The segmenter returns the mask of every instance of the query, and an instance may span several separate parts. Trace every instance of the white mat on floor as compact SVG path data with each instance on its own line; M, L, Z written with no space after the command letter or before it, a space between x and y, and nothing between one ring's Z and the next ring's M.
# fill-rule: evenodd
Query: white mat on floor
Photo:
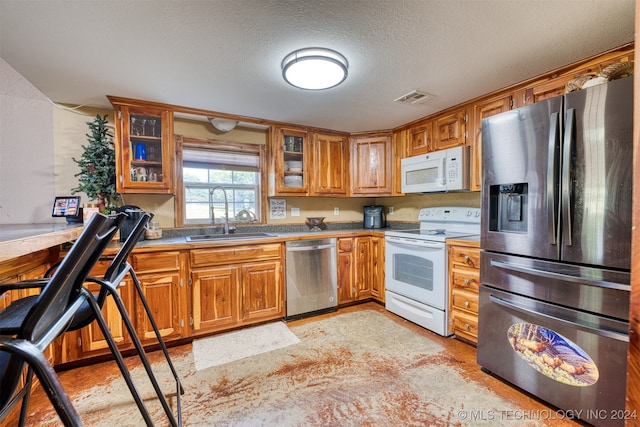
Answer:
M282 321L267 324L218 335L193 341L193 353L196 370L200 370L259 354L264 353L301 342Z

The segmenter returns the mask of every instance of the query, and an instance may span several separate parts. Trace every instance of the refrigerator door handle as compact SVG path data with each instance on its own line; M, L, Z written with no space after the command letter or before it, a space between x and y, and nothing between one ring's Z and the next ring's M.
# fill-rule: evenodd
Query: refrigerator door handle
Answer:
M626 284L608 281L591 279L586 277L581 277L553 272L553 271L542 270L520 264L508 263L493 259L490 261L491 266L505 270L533 275L546 278L571 282L593 286L625 291L630 292L631 288L630 285Z
M563 245L572 246L572 241L571 228L572 230L571 220L572 216L571 211L571 176L570 172L572 147L574 140L574 131L575 109L567 109L566 122L563 145L562 166L562 221Z
M493 295L489 295L490 301L499 305L524 313L535 316L541 316L553 320L553 321L565 323L577 329L598 335L624 342L629 342L629 336L615 331L597 328L580 323L578 318L570 319L572 320L549 315L542 312L529 309Z
M548 143L548 155L546 187L547 208L548 220L548 239L550 244L555 245L557 242L557 221L555 197L556 179L556 147L559 135L559 125L558 120L559 116L559 112L553 112L550 117L550 125Z

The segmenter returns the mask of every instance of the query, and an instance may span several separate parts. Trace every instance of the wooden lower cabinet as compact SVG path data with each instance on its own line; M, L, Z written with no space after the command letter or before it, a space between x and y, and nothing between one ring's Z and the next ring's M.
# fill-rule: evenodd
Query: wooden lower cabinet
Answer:
M375 236L370 238L371 242L370 252L371 256L370 258L371 282L371 296L375 299L381 302L385 303L385 248L384 246L385 242L384 237Z
M53 247L0 263L0 283L13 283L40 278L42 278L50 267L59 260L59 247ZM0 310L6 308L12 301L32 295L38 294L39 290L31 289L29 290L13 290L0 294ZM59 357L62 338L58 338L55 342L46 349L44 353L48 360L53 364Z
M278 318L284 317L284 286L282 261L283 257L282 244L252 245L210 249L197 249L191 251L191 304L192 310L191 321L194 335L196 335Z
M192 324L193 330L197 333L202 331L213 330L236 326L239 322L239 304L240 300L239 293L239 267L235 266L228 267L222 266L199 269L191 272Z
M282 317L284 314L284 296L283 267L280 259L277 260L251 263L242 266L241 271L241 279L242 289L241 320L244 323Z
M356 301L357 290L355 286L355 273L354 266L355 262L354 249L354 238L339 238L337 241L337 270L338 292L338 304L340 305Z
M285 313L284 270L284 243L270 243L198 249L142 251L133 253L129 260L138 279L157 326L165 342L204 335L246 325L283 318ZM338 303L343 304L371 299L384 302L384 237L374 235L338 239ZM96 321L78 331L69 332L58 338L46 355L56 365L111 354L106 341ZM48 268L59 259L59 250L32 254L10 262L0 263L0 281L7 282L42 277ZM154 331L138 296L132 279L128 276L118 290L138 335L145 346L157 343ZM133 345L122 318L112 298L108 298L101 311L120 350L132 349ZM15 292L0 297L0 309L12 301L27 294ZM109 261L100 261L91 272L93 276L102 277L109 265ZM91 290L97 292L100 288L95 284L86 284ZM107 251L107 255L116 253L116 248Z
M376 237L357 237L353 238L341 238L337 239L338 273L338 304L342 305L371 298L384 302L384 238Z
M138 279L157 326L164 340L168 341L186 336L185 320L186 304L182 289L185 282L183 275L186 270L186 252L176 251L160 251L156 252L134 253L129 260ZM65 344L63 348L63 356L59 363L82 359L110 353L107 343L97 323L93 321L90 325L78 331L65 334ZM155 344L157 340L149 319L135 289L132 279L128 276L118 290L138 336L143 344ZM108 298L102 310L103 316L120 350L132 348L133 345L113 298ZM99 262L91 273L100 278L108 266L109 262ZM90 289L98 291L97 285L89 285Z
M182 337L185 325L184 312L181 308L183 298L181 288L181 272L167 272L165 273L142 274L138 276L142 289L159 332L165 341ZM145 345L148 340L153 344L157 339L150 320L141 302L135 295L134 300L134 311L136 315L135 323L138 335Z
M456 337L477 345L478 323L478 297L480 281L479 277L480 255L479 242L456 241L455 244L449 243L448 265L449 269L449 297L450 327Z

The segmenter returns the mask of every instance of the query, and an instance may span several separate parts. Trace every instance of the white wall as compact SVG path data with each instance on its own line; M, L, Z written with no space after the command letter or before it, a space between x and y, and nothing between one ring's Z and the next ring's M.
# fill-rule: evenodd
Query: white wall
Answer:
M51 215L55 193L54 184L55 180L52 106L48 99L35 87L0 57L0 224L24 224L57 222Z

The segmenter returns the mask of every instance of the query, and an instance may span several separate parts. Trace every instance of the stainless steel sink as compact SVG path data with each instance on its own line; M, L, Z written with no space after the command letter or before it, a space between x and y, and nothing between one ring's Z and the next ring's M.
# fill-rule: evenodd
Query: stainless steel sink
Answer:
M274 234L262 232L256 232L254 233L242 233L220 234L201 235L187 236L185 240L194 242L201 241L209 241L228 240L245 239L249 239L265 237L271 237L275 236Z

